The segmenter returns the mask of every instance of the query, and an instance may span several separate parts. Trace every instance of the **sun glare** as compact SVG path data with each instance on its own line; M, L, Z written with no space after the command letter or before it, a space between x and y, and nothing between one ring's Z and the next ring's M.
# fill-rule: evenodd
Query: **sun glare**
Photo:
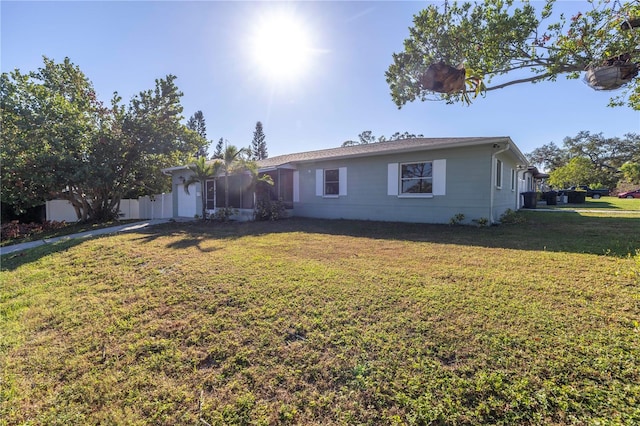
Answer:
M251 54L260 73L273 81L284 82L300 78L310 66L312 51L308 32L301 20L290 14L281 13L262 17L252 32L251 41Z

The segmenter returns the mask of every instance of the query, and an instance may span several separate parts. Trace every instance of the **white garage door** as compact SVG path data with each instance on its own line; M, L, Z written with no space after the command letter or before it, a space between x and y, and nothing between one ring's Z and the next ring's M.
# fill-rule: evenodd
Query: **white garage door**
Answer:
M184 185L178 185L176 190L178 191L178 217L186 217L193 218L196 214L196 193L199 192L199 185L195 185L191 185L189 189L189 195L184 190Z

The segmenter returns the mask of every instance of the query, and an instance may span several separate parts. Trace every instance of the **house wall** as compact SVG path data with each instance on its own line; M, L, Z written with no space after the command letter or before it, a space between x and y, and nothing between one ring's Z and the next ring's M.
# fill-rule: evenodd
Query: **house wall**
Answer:
M499 221L506 210L510 209L515 211L519 209L519 187L517 163L508 153L502 153L496 155L493 161L493 182L492 187L494 194L492 213L491 219L495 222ZM496 160L502 161L502 184L499 188L495 183L496 178L495 174L496 164ZM512 170L514 174L514 180L512 183L511 176Z
M189 194L186 194L183 182L194 173L189 170L181 170L173 173L172 176L172 217L188 217L192 218L196 215L202 215L202 208L203 192L200 183L195 183L189 186Z
M494 150L491 145L462 148L434 150L331 161L322 161L314 163L306 163L298 167L299 185L299 202L295 202L293 214L297 216L324 218L334 218L437 223L447 223L455 215L462 212L467 220L491 217L491 163ZM446 193L428 198L405 198L394 195L388 195L388 164L439 160L446 159ZM316 196L316 169L341 168L346 167L347 184L345 196L333 197ZM499 209L506 203L506 195L500 194Z

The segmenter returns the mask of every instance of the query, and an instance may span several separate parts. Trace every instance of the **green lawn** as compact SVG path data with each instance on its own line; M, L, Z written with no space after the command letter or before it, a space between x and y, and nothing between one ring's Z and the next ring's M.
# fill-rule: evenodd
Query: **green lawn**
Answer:
M636 424L640 422L640 258L640 217L636 214L525 212L516 215L522 223L487 228L295 219L271 223L220 224L172 223L137 232L79 241L72 240L2 257L0 296L0 425L148 424L152 425L387 424Z
M640 199L621 199L616 197L608 196L597 199L586 198L585 203L583 204L561 204L549 206L549 208L560 209L602 209L616 211L616 210L631 211L635 211L640 212ZM543 207L544 203L540 206Z

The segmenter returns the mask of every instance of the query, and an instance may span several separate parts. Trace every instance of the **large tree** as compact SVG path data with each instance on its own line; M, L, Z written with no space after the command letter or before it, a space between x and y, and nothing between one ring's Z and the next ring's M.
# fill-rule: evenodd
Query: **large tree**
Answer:
M560 189L572 186L577 186L584 185L596 187L602 186L603 172L595 169L587 157L573 157L567 164L556 169L550 173L549 184Z
M572 176L573 182L579 177L582 182L575 184L592 185L598 184L611 188L615 187L624 174L623 165L640 163L640 135L633 133L626 134L622 137L606 137L601 133L593 134L587 131L581 131L576 136L564 138L562 148L552 142L536 149L526 156L533 165L541 166L550 172L562 169L555 178L566 181L566 176ZM582 173L587 168L591 176L585 179ZM576 157L580 160L567 167ZM628 173L632 171L631 166L626 166Z
M554 14L555 0L547 0L538 11L528 2L520 3L514 8L514 0L486 0L473 3L444 2L444 5L430 5L415 16L402 52L393 54L393 62L385 74L393 100L399 108L408 102L437 98L450 102L471 101L469 90L475 95L522 83L554 80L563 73L569 78L578 78L584 70L607 64L623 62L627 64L625 70L626 91L611 100L610 105L626 105L640 110L640 78L636 77L640 58L640 28L634 28L640 16L640 2L599 1L587 2L584 11L570 17Z
M0 104L3 124L1 157L2 161L1 202L12 205L18 213L28 207L41 204L49 198L62 198L68 200L76 210L79 220L112 218L117 215L120 201L123 197L164 192L170 189L169 183L160 170L180 162L186 162L190 154L198 150L201 139L182 124L180 98L182 94L174 83L176 77L171 75L155 81L155 88L140 92L126 106L116 92L109 107L99 101L91 83L78 67L67 58L60 64L45 57L43 68L24 74L17 70L0 76Z
M195 132L202 140L200 146L198 150L195 154L196 158L203 157L207 158L207 148L210 143L207 139L206 124L204 116L201 110L198 110L190 117L186 124L187 128Z
M581 131L574 137L566 137L563 142L566 149L573 156L586 156L596 167L612 170L618 170L625 163L631 161L640 161L640 134L630 133L625 134L622 138L618 137L607 138L601 133L594 134L587 131Z
M91 174L86 154L93 140L97 139L103 108L95 99L95 93L91 84L78 68L67 59L61 65L45 58L45 65L37 71L23 74L18 70L0 75L0 105L2 116L2 124L0 157L2 161L1 202L13 206L16 213L21 213L27 208L42 204L46 199L78 182L89 179Z
M553 141L534 150L526 155L529 162L534 165L550 171L565 165L569 159L569 154L566 149L558 147Z
M266 159L268 156L266 143L265 139L266 137L264 133L262 124L259 120L256 124L250 149L251 151L251 156L253 160L257 160Z

